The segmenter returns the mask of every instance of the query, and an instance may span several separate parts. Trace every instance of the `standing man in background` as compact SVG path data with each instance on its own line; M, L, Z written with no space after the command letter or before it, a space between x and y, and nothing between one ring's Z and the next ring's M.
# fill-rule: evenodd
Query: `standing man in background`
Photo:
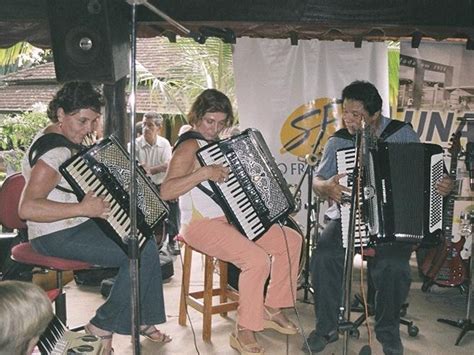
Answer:
M163 123L163 117L155 112L148 112L144 114L142 122L142 135L136 139L136 158L153 182L159 188L164 178L172 152L171 146L168 140L160 135ZM167 247L171 254L175 255L179 255L179 245L174 239L178 233L179 227L179 206L178 201L169 201L169 205L170 211L166 225L166 232L168 235L168 242Z

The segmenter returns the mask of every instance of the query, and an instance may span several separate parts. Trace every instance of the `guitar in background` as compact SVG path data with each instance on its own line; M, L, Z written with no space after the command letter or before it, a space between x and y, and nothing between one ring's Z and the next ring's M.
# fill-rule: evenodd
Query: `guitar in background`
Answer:
M461 257L460 253L466 240L462 235L459 241L453 242L452 228L453 224L454 205L455 199L452 193L446 199L445 208L443 214L443 236L440 245L430 249L427 253L422 265L421 270L425 277L425 280L422 286L422 291L425 292L434 284L441 286L450 287L458 286L464 283L467 277L467 272L465 264ZM452 179L456 180L456 174L458 157L461 151L460 138L461 132L459 127L451 139L451 146L448 150L451 155L451 159L449 173Z

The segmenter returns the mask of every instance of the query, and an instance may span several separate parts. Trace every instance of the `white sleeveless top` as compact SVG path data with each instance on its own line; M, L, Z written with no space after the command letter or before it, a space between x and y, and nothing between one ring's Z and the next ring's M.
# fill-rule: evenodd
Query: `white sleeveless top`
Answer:
M195 187L179 198L181 217L181 233L185 233L184 231L191 222L204 218L214 218L224 216L224 213L218 204L209 196L197 187ZM199 146L202 147L208 144L206 141L197 139ZM200 183L206 188L212 191L211 187L207 181Z
M30 240L45 235L76 226L88 220L86 217L75 217L51 222L39 222L27 221L28 231L28 236ZM60 176L59 166L71 156L71 150L65 147L58 147L44 153L39 159L46 163L50 167L56 171ZM69 203L73 204L79 202L76 196L73 192L68 193L55 188L51 191L47 197L47 199L63 203ZM30 146L22 162L22 172L26 181L30 180L32 168L30 166L28 158ZM60 186L67 189L71 189L69 183L61 176ZM43 131L35 136L33 143L45 133Z

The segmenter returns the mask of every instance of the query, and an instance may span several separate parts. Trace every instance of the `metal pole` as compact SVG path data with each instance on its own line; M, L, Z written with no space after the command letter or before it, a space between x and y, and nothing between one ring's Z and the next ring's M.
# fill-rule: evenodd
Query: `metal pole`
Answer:
M361 134L359 131L356 135L356 155L355 164L353 172L353 182L351 198L351 206L349 222L347 247L345 253L344 270L342 282L342 291L341 303L338 322L338 327L340 331L343 331L343 355L347 355L349 343L349 333L353 327L353 325L350 321L350 299L352 284L352 273L354 253L354 243L355 233L356 213L358 204L359 178L360 157L361 151Z
M130 105L130 125L131 129L130 140L130 202L129 210L130 216L130 236L128 242L128 252L130 266L131 296L131 302L132 310L131 314L132 328L132 341L134 350L133 354L140 355L140 340L139 336L140 318L139 275L139 255L136 220L137 222L137 213L136 209L137 203L136 195L137 185L136 176L137 172L135 167L136 163L135 136L136 98L136 89L137 85L135 59L136 61L136 6L132 3L131 45L131 69L130 80L131 84Z

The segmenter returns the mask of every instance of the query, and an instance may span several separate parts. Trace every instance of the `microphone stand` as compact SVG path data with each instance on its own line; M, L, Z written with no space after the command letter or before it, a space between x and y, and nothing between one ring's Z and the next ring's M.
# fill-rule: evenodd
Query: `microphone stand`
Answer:
M136 29L137 25L136 16L136 5L143 5L161 17L176 28L186 36L193 38L198 42L203 43L203 35L191 31L177 22L160 10L151 4L146 0L126 0L131 7L132 18L131 27L131 61L130 80L131 84L130 107L131 114L130 119L131 130L130 139L130 204L129 208L130 216L130 235L128 241L128 249L131 289L131 310L133 354L140 355L140 318L139 275L139 252L137 232L137 213L136 208L137 204L136 193L137 189L136 172L135 128L136 108L136 90L137 86L136 71Z
M348 332L353 329L353 324L350 320L350 297L352 285L352 273L354 253L355 229L357 207L359 204L358 198L359 184L359 172L361 148L361 133L358 131L356 135L356 140L355 144L356 148L356 155L355 164L353 172L353 183L350 203L352 207L350 210L347 247L345 252L344 271L342 279L342 291L341 304L338 317L338 330L343 331L344 333L343 354L346 355L348 351L349 336Z
M319 222L317 222L319 218L320 202L318 196L313 202L313 196L312 185L314 174L314 168L318 163L318 159L316 153L318 148L325 133L327 125L327 118L326 115L323 119L320 130L311 154L306 155L305 159L306 163L306 168L294 192L293 196L295 199L301 189L302 184L307 175L308 178L307 183L308 183L307 202L305 206L307 209L306 230L305 239L305 247L304 251L305 261L304 268L302 272L303 277L303 281L297 289L304 289L303 302L308 303L309 293L314 294L314 289L309 281L310 273L309 269L310 263L310 252L312 244L311 231L314 226L316 226L315 234L314 237L318 235Z
M137 87L135 62L136 56L136 5L132 3L131 45L131 75L130 73L131 88L130 105L131 109L130 122L131 126L130 143L130 203L129 207L130 219L130 235L128 241L128 247L129 267L131 287L131 314L133 354L140 354L140 308L139 285L139 252L137 232L137 196L136 192L137 188L136 171L135 128L136 104L136 85Z

